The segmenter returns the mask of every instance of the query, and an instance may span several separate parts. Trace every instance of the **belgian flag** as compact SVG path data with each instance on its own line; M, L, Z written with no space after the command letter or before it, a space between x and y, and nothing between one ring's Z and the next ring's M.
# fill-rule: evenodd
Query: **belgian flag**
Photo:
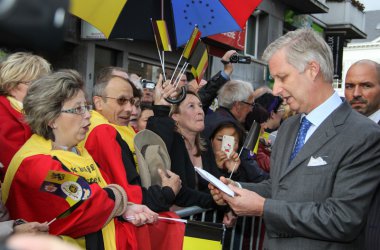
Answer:
M195 26L190 37L190 38L187 43L185 47L183 52L183 56L185 59L189 59L191 56L196 46L199 42L200 41L201 33L199 29Z
M198 42L189 60L189 64L192 65L191 71L193 75L199 84L203 77L208 65L208 55L207 48L205 44L201 42Z
M223 246L223 243L225 231L225 226L220 223L203 222L193 221L188 221L186 225L184 241L183 246L183 250L205 249L210 250L221 250Z
M152 19L152 23L154 35L157 46L158 47L160 51L172 51L171 42L170 44L170 39L167 26L165 20L157 20L153 21Z

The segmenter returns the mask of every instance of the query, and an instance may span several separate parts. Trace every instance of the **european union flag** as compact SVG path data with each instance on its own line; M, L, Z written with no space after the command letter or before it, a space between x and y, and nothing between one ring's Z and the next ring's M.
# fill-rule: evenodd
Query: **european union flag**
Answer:
M195 25L197 25L202 34L203 37L226 32L242 30L241 28L220 1L212 0L172 0L173 14L176 34L182 34L182 36L177 36L177 47L185 44Z

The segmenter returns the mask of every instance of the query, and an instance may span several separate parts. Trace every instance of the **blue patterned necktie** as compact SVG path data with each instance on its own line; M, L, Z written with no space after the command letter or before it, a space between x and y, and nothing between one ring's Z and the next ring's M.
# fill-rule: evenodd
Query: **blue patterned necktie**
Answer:
M303 117L301 123L298 133L296 143L290 158L290 162L292 161L304 145L306 135L308 130L312 124L306 117Z

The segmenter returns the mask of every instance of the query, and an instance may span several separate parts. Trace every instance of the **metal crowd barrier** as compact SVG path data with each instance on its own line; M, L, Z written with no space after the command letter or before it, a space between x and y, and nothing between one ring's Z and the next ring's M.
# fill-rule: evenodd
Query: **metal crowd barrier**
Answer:
M262 250L262 246L264 235L265 230L263 222L261 217L239 217L234 227L226 230L225 237L223 243L223 250ZM187 218L191 220L195 220L205 222L222 223L222 215L215 210L211 210L203 209L197 206L194 206L175 211L182 218Z

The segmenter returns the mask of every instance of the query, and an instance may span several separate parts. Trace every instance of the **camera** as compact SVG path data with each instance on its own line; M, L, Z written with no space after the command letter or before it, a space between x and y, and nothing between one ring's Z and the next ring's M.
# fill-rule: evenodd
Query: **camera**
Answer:
M149 89L153 90L155 87L155 83L152 81L145 79L143 79L139 82L141 82L143 88Z
M230 57L230 63L234 63L249 64L251 63L251 57L249 56L242 56L236 53L234 54Z

